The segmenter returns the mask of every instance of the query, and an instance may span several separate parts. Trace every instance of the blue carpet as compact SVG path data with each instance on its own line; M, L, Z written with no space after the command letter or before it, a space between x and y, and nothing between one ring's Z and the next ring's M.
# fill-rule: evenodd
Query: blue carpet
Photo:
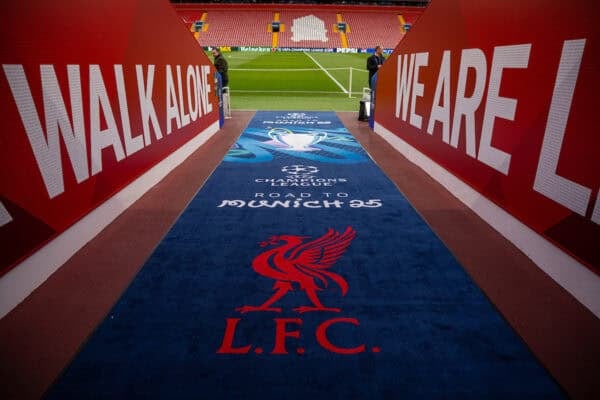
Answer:
M48 399L182 399L421 399L425 398L450 399L563 399L563 393L421 218L332 113L258 112L242 136L175 224L105 320L47 394Z

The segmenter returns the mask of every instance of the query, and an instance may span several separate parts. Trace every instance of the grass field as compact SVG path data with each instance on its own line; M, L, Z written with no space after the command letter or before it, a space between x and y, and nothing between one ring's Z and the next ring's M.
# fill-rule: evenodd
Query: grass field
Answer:
M366 62L367 54L358 54L289 52L232 52L223 54L229 63L229 84L231 96L231 108L235 110L307 110L357 111L363 88L367 86L368 74L366 70Z

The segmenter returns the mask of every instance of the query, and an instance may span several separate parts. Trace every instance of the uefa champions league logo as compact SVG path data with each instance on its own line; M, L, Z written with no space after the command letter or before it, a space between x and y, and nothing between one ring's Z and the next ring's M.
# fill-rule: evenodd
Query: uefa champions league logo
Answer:
M283 173L288 174L288 178L312 178L312 174L313 175L319 172L318 168L314 166L309 166L297 164L295 165L284 166L281 170Z
M294 113L288 113L286 114L288 118L295 119L306 119L308 114L304 113L292 112Z

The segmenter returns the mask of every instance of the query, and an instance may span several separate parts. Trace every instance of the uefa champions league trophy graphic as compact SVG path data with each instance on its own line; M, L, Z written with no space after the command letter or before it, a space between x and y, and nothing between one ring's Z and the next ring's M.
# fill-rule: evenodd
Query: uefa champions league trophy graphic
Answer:
M310 146L319 142L327 138L327 132L309 132L295 133L288 129L284 128L273 128L268 131L268 136L275 141L285 146L288 150L301 151L310 151L315 149L310 147Z

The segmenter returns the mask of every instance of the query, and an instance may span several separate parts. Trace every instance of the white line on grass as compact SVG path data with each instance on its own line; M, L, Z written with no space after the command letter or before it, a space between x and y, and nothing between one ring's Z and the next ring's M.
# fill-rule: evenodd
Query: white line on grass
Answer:
M341 95L340 91L312 91L290 90L242 90L236 89L234 90L230 90L231 93L279 93L283 94L287 93L294 94L330 94ZM358 91L354 93L359 93Z
M286 69L278 68L272 68L274 69L266 68L229 68L228 71L240 71L263 72L290 72L313 71L318 71L323 69L321 68L308 68L296 69L284 68ZM347 70L348 67L341 67L339 68L329 68L329 70ZM349 67L357 71L357 68Z
M262 72L291 72L312 71L318 71L321 69L317 68L294 69L283 69L277 68L273 69L265 68L254 69L244 68L229 68L229 71L241 71Z
M334 78L323 66L314 59L311 55L306 52L303 52L306 56L310 58L326 75L330 77L331 80L335 83L341 88L343 92L347 94L348 92L343 86L343 85Z

